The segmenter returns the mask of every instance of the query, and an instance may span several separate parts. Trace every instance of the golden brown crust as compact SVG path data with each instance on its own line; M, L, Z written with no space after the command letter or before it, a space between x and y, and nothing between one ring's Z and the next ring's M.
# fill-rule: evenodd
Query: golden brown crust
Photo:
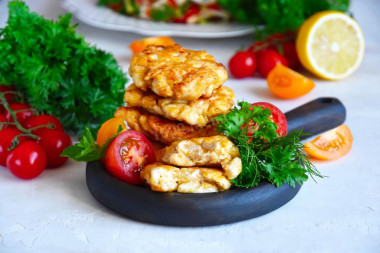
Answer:
M133 84L125 90L124 100L128 107L142 107L150 112L164 117L168 119L186 122L188 124L202 127L206 125L216 116L228 113L235 103L235 96L233 90L227 87L219 87L209 99L200 98L192 101L167 98L162 98L150 91L145 92L139 89Z
M210 136L216 135L216 128L215 124L209 124L202 128L197 127L186 124L181 122L168 120L150 113L142 109L133 107L134 108L122 107L117 109L115 113L115 117L122 117L127 123L130 129L140 132L145 135L149 139L159 141L164 143L169 144L175 141L183 140L192 138Z
M150 89L159 96L177 99L193 100L201 97L206 98L211 97L215 89L221 87L228 77L226 68L221 64L216 62L214 58L205 51L196 51L185 49L178 45L164 46L148 45L144 51L132 57L129 72L136 86L144 91Z

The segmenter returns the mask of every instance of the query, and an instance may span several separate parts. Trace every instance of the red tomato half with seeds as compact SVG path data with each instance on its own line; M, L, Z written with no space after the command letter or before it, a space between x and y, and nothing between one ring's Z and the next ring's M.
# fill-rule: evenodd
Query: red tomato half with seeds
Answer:
M288 128L288 126L287 121L285 116L280 109L272 104L265 102L256 102L258 103L253 103L252 106L259 106L263 107L272 111L272 116L271 114L270 118L278 127L276 131L279 135L279 136L283 136L287 134Z
M143 182L140 176L140 172L143 167L148 164L153 163L156 161L154 150L152 145L144 135L135 131L130 130L121 133L113 140L107 150L104 160L106 168L112 175L121 180L131 184L140 184Z

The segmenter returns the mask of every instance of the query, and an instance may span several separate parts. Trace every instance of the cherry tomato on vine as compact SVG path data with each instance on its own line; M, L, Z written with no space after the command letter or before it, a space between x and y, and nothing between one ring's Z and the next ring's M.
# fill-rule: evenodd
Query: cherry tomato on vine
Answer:
M29 105L20 103L13 103L9 105L11 109L11 110L15 111L22 110L22 111L16 113L16 117L18 121L22 124L30 117L33 116L33 110L27 110L32 108ZM14 122L14 120L12 117L10 112L8 111L7 110L5 115L8 121L10 122Z
M64 132L56 129L50 129L44 128L37 131L35 134L41 138L36 142L42 146L46 154L47 166L52 167L57 167L65 163L68 159L68 157L64 157L60 156L64 149L72 144L71 137Z
M295 46L295 42L293 41L287 41L282 44L284 57L286 58L289 64L289 67L292 69L297 69L301 66L300 62Z
M40 145L33 141L26 141L22 143L9 153L8 158L7 156L6 164L11 173L17 177L21 179L31 179L36 177L42 173L46 167L46 155L44 149Z
M0 85L0 92L15 91L16 91L15 88L14 88L10 86ZM5 98L8 103L11 103L13 99L14 95L13 93L7 93L6 95L5 93ZM4 106L0 104L0 114L4 112L5 110Z
M7 122L8 121L4 115L0 114L0 123L5 122ZM0 130L4 129L5 127L5 125L0 125Z
M283 136L287 134L288 128L288 126L287 121L285 116L279 108L274 105L270 103L264 102L259 102L251 104L254 106L259 106L263 107L272 111L270 118L278 127L276 131L279 135L279 136Z
M247 51L252 52L254 53L256 58L256 62L259 63L260 61L260 59L264 52L265 52L270 49L273 50L277 50L275 46L273 45L268 45L268 42L263 41L260 41L256 42L252 45L249 47Z
M111 143L106 152L104 160L106 168L112 175L121 180L131 184L140 184L143 182L139 175L141 170L145 165L156 162L155 154L152 145L146 137L138 132L129 130L119 134Z
M23 132L15 128L5 128L7 129L0 130L0 164L1 166L5 166L6 164L6 159L9 153L8 149L11 145L14 138L15 137ZM23 138L19 141L25 140L25 138Z
M57 130L63 131L63 128L61 122L55 117L51 115L36 115L38 116L33 116L29 118L27 118L23 124L24 127L28 129L33 128L38 126L43 125L53 124ZM34 131L33 131L34 133L37 129ZM38 130L41 129L40 127Z
M251 76L255 73L256 69L256 59L254 54L250 52L246 51L239 51L230 59L229 64L229 69L232 75L236 78L243 78Z
M270 71L277 65L281 64L285 66L288 66L288 62L286 58L285 58L276 51L271 49L269 49L263 53L260 59L259 65L259 69L260 73L263 77L267 77Z

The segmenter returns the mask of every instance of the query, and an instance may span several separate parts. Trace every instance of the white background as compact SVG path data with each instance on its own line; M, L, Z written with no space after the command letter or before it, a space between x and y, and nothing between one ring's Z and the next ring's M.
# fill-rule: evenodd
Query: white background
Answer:
M6 168L0 167L0 252L271 252L380 252L380 97L380 2L376 0L353 0L351 10L362 27L366 41L366 54L360 69L349 78L338 82L323 81L312 77L316 84L315 90L303 97L293 100L279 100L268 92L265 80L259 77L240 80L229 79L225 84L234 89L238 99L252 102L265 101L276 104L284 112L321 96L333 96L339 98L347 108L347 125L351 128L354 138L353 148L347 156L339 160L327 162L313 161L320 172L328 177L317 182L307 181L293 200L278 210L258 218L229 225L200 228L177 228L146 224L127 219L118 215L99 204L88 191L85 181L85 164L69 161L62 168L46 171L34 180L24 181L17 179ZM121 66L127 70L131 54L127 46L141 36L130 33L103 30L80 23L77 31L84 35L85 39L101 48L114 54ZM233 52L243 45L248 46L252 40L251 36L226 39L202 39L174 38L181 46L192 49L204 49L226 65ZM32 10L54 19L60 14L65 13L58 0L26 0ZM7 18L7 1L0 0L0 27L5 26Z

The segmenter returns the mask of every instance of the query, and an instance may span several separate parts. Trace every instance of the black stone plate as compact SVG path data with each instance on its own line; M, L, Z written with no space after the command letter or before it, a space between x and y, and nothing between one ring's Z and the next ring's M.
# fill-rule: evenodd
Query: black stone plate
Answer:
M95 161L87 164L86 173L87 186L91 193L101 204L126 217L136 220L149 223L172 226L191 227L208 226L232 223L257 217L276 210L288 202L297 194L301 187L300 184L293 188L286 184L278 188L267 182L263 182L257 187L246 189L234 189L222 192L213 193L191 194L154 192L142 186L134 186L121 181L109 174L101 161ZM337 98L319 98L286 113L289 131L303 128L305 133L315 135L338 126L344 122L346 114L343 104Z

